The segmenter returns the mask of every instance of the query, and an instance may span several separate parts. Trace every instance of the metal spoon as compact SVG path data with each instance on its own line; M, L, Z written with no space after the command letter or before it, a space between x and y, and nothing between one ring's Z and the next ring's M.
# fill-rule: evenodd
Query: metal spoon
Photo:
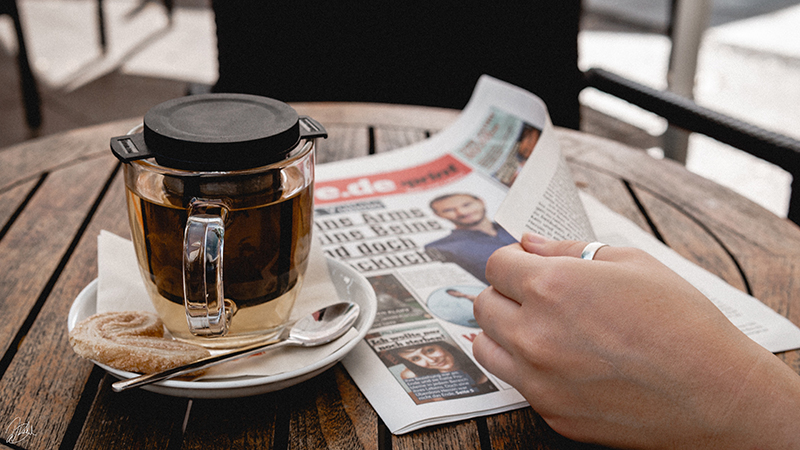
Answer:
M349 302L343 302L331 305L314 312L300 319L289 329L284 331L278 339L249 345L232 351L207 357L188 364L156 373L143 375L130 379L118 381L112 384L112 389L117 392L172 378L177 376L270 349L287 346L313 347L328 343L345 334L351 327L359 315L360 308L357 304Z

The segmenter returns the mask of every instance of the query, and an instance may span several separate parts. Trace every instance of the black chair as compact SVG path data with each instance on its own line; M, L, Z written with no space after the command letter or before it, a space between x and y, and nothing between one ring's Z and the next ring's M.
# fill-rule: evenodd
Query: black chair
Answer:
M574 129L580 128L579 92L587 87L594 87L656 113L674 125L706 135L778 165L793 174L793 190L788 217L800 224L800 142L708 110L674 94L650 89L603 70L593 69L582 74L577 65L577 39L581 14L581 0L561 0L526 2L510 6L498 3L478 9L437 6L438 2L412 7L406 2L353 4L349 2L331 2L319 10L278 5L260 0L212 1L216 17L219 65L219 79L213 89L217 92L239 92L263 95L286 101L356 101L398 103L463 108L479 76L485 73L532 91L546 102L553 124Z
M42 125L41 100L36 80L30 66L26 48L24 35L17 5L16 0L0 0L0 15L9 15L13 22L16 33L18 45L18 53L17 58L23 103L25 111L26 123L31 130L36 130Z
M286 101L358 101L413 104L463 109L481 73L485 73L533 91L548 103L553 123L575 129L579 127L578 98L581 76L577 66L577 37L581 0L501 2L480 6L443 2L328 2L316 7L259 0L215 0L211 2L215 13L220 77L213 90L219 92L240 92L264 95Z

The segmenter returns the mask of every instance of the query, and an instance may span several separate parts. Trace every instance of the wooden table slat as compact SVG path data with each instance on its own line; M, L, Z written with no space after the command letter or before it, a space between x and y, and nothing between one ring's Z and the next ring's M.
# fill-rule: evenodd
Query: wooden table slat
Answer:
M690 261L695 263L723 279L733 286L744 292L748 292L746 281L740 272L736 262L718 240L718 237L707 232L694 218L684 214L681 210L665 202L646 191L634 188L635 193L651 218L659 225L659 233L667 245Z
M390 128L418 129L422 130L435 129L441 129L453 122L458 116L459 111L443 108L425 107L421 108L416 106L366 103L348 103L347 107L341 108L332 103L321 102L317 103L305 103L300 102L291 104L299 114L312 117L327 127L327 124L345 124Z
M117 380L107 374L104 378L84 427L75 445L75 449L108 449L112 448L125 449L167 449L172 439L180 439L183 420L185 416L189 400L182 398L165 398L161 395L142 390L131 392L115 393L111 391L110 384Z
M327 139L319 139L317 142L316 163L321 164L341 160L367 156L369 147L369 132L366 126L358 125L336 124L325 124L327 130L329 134Z
M448 449L471 450L480 450L481 446L476 419L449 424L429 427L410 433L392 437L392 450L439 450Z
M10 226L10 221L14 219L14 216L24 204L27 198L31 195L38 185L39 179L32 179L9 188L6 192L0 191L0 231Z
M0 271L0 297L6 300L0 304L0 315L5 318L0 324L0 350L6 352L55 271L88 213L90 208L116 163L108 158L72 166L49 176L0 242L0 253L9 261L15 261L14 265Z
M121 120L70 131L51 136L31 140L0 150L0 157L4 161L0 166L0 192L12 185L24 180L36 178L41 174L47 172L54 172L61 168L83 160L105 156L110 153L109 141L111 137L124 134L142 120L142 118Z
M368 442L362 442L357 431L358 421L358 417L354 418L349 415L345 409L334 371L328 371L320 376L291 388L286 398L291 400L293 410L291 416L289 434L289 449L301 450L311 448L344 449L364 449L374 447ZM377 430L377 422L373 419L371 424Z
M365 450L377 450L381 448L379 444L379 418L377 414L340 363L333 370L344 410L349 417L361 444Z
M628 188L623 181L611 175L590 170L578 164L572 164L571 170L576 186L581 190L589 194L617 213L630 220L647 232L653 234L650 226L632 197Z
M377 127L374 132L375 140L375 153L386 152L407 146L425 139L432 132L429 130L418 129L412 130L400 129L396 129Z
M598 449L598 447L572 441L558 434L531 408L526 408L494 416L487 417L487 425L491 438L491 450L506 450L547 449L552 448L581 450Z
M288 414L288 405L284 401L289 398L279 392L255 397L247 397L239 399L197 399L193 401L186 421L187 425L180 448L188 450L195 449L199 450L206 449L209 442L214 442L222 448L275 448L276 433L285 433L285 430L276 430L275 425L277 416Z

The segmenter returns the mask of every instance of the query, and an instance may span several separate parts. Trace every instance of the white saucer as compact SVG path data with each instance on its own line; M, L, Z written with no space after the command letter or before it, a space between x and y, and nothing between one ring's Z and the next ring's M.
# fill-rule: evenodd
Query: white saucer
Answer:
M360 308L360 313L354 327L358 331L358 335L332 354L300 369L271 376L245 377L224 380L202 381L185 381L169 380L141 387L144 389L171 396L194 398L229 398L249 396L280 390L307 380L323 372L337 363L363 339L372 326L377 310L376 296L372 287L363 276L345 264L328 258L328 268L339 299L356 302ZM97 289L96 279L83 289L74 301L70 309L68 319L68 328L71 332L76 323L96 313ZM94 362L118 379L133 378L139 374L119 370Z

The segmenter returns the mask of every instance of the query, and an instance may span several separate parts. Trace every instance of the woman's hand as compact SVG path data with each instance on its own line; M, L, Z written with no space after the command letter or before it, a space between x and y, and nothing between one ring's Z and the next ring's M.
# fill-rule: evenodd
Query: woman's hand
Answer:
M656 448L746 448L749 444L767 448L782 443L800 444L800 378L784 363L740 332L708 299L687 282L646 253L635 249L602 247L592 260L579 259L586 242L548 240L528 233L519 244L501 248L489 259L486 276L491 284L474 302L474 315L484 331L474 342L473 354L484 367L519 390L554 430L572 439L625 447Z

